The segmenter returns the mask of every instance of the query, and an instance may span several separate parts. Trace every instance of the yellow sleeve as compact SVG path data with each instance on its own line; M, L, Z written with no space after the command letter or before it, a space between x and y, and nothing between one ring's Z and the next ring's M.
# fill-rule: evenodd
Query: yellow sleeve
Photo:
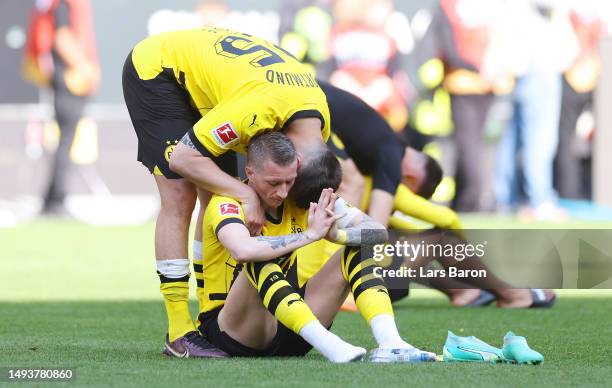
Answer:
M389 219L389 227L393 229L400 230L415 232L423 230L423 227L415 224L409 221L405 218L402 218L394 214Z
M228 197L214 195L207 206L205 214L205 224L210 226L215 235L217 235L218 231L224 226L230 223L236 223L245 224L244 212L240 203L235 199Z
M244 154L251 139L261 133L273 130L280 130L292 120L303 117L318 117L323 121L321 130L323 140L327 141L330 135L330 117L326 104L307 104L296 107L291 105L289 101L272 98L265 99L258 93L251 92L252 96L236 96L218 104L204 115L189 131L189 135L196 148L205 156L209 154L216 157L230 150Z
M260 106L249 103L249 99L243 98L239 101L223 102L217 105L202 117L189 132L192 141L197 149L206 156L210 154L216 157L230 150L245 154L247 144L252 137L266 129L275 128L277 124Z
M453 229L458 230L463 228L458 215L450 208L432 203L428 200L413 193L405 185L400 184L397 189L394 201L394 205L395 209L400 211L405 214L426 222L430 223L442 229Z

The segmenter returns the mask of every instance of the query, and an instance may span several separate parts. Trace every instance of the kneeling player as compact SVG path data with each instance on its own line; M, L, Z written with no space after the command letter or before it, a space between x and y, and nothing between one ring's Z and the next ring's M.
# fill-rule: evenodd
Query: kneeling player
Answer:
M375 262L370 258L362 256L357 246L363 243L380 243L387 239L385 228L354 208L348 208L341 198L337 201L331 188L320 191L322 187L337 187L341 178L339 165L332 152L315 164L311 159L298 161L293 144L281 133L269 133L253 139L249 145L247 168L248 184L259 194L267 214L262 236L252 238L244 224L244 213L239 202L231 198L214 195L206 211L203 224L204 258L194 265L200 302L199 329L208 341L233 356L303 356L313 347L333 362L346 362L362 358L366 350L347 343L328 330L340 306L350 290L354 294L359 310L370 325L379 347L374 354L374 359L389 361L434 361L435 355L414 348L402 339L397 330L388 293L382 280L374 275ZM310 259L301 256L298 249L324 237L335 242L354 245L337 252L316 275L309 279L299 274L298 261ZM295 201L286 197L295 182L300 162L300 198ZM317 193L318 203L308 202ZM308 177L316 177L316 183Z

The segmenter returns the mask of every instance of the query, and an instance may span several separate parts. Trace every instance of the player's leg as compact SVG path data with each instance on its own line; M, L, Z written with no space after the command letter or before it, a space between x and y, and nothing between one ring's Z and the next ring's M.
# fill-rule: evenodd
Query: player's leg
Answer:
M402 339L397 329L389 296L383 281L376 273L377 265L373 259L365 257L360 249L347 247L338 251L330 258L322 269L307 282L305 300L323 324L330 324L349 291L353 292L358 309L371 328L378 346L377 354L384 353L387 361L399 361L392 355L385 352L395 350L400 353L404 359L434 360L436 355L420 351Z
M161 203L160 211L156 222L155 241L156 266L160 281L160 291L163 297L168 320L168 333L165 343L164 355L180 357L224 357L227 355L214 347L198 334L189 311L189 291L190 263L187 250L189 226L196 200L196 191L194 186L185 179L170 179L156 175L155 179L160 193Z
M224 307L219 315L219 327L231 337L239 342L252 348L260 349L264 346L269 346L271 340L278 335L286 336L286 333L278 333L283 328L297 334L332 362L347 362L361 357L365 354L365 350L348 344L326 329L318 320L304 301L301 296L287 280L279 265L271 261L261 263L247 263L243 272L239 275L231 289ZM261 314L274 322L280 322L282 326L274 325L263 328L255 326L259 330L253 330L253 325L256 319L248 315L246 311L252 311L253 305L260 306L257 314ZM264 324L269 325L267 319ZM284 338L278 338L279 342ZM267 315L260 311L265 311ZM281 355L291 355L285 353Z
M196 194L195 187L185 179L169 179L155 174L155 179L160 195L160 210L157 218L155 232L155 247L156 265L161 284L160 290L164 298L168 320L168 329L169 341L174 341L195 329L188 307L189 291L188 279L190 274L188 250L187 252L189 226L195 204Z
M476 254L458 261L454 258L440 257L422 255L417 257L405 258L405 266L416 269L420 273L419 268L429 266L432 261L436 260L446 269L452 266L465 271L485 271L488 276L467 278L460 280L439 277L423 279L427 285L440 290L448 295L452 295L455 305L464 305L478 297L480 289L488 290L496 296L499 307L529 307L534 301L530 290L513 287L495 274ZM446 230L435 229L403 237L409 241L414 241L414 244L421 244L445 246L454 245L465 245L466 241L454 233ZM553 299L554 293L550 290L544 290L547 300Z
M168 335L165 342L165 354L183 357L216 357L221 354L209 345L198 335L188 310L189 289L188 284L189 273L188 238L189 224L195 203L196 193L195 187L186 180L171 171L168 164L172 151L183 135L201 116L190 106L188 93L164 72L160 72L154 79L142 80L137 72L130 53L125 62L122 81L125 101L138 139L138 159L154 175L161 201L160 211L156 222L155 243L156 265L160 280L160 290L163 296L168 318Z
M251 284L248 279L244 270L237 277L228 294L223 307L219 313L218 318L218 325L221 331L224 332L239 343L247 347L259 350L264 350L271 346L272 342L276 333L276 319L272 313L270 313L262 303L257 291Z
M374 270L378 267L373 258L364 255L361 249L348 247L343 250L339 263L343 277L348 284L354 296L356 305L363 317L370 326L374 336L380 348L392 349L413 348L402 339L396 327L391 301L383 280Z
M205 210L212 196L211 192L198 188L197 189L197 194L199 205L197 220L195 227L194 235L193 248L193 260L194 268L202 265L203 255L202 240L203 232L202 228L204 215Z

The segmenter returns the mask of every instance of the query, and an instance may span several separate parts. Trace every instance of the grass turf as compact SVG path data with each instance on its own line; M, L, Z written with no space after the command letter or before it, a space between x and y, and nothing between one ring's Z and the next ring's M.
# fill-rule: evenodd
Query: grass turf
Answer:
M158 285L152 260L152 224L136 227L97 228L69 222L38 222L11 229L0 229L1 262L0 281L3 291L0 297L0 366L25 367L76 367L76 382L59 384L85 386L279 386L288 385L311 386L411 386L424 385L481 386L609 386L612 373L610 341L612 330L609 320L612 309L612 296L608 291L562 292L557 306L551 310L454 309L444 299L429 292L419 290L416 297L399 304L396 311L399 328L414 345L440 353L448 329L460 335L475 335L498 347L506 330L512 330L527 337L531 345L545 355L545 364L539 367L512 365L464 364L377 365L367 364L331 365L314 351L304 359L175 360L162 357L160 353L165 327L165 314L157 289ZM332 329L349 341L370 348L375 347L369 330L358 314L340 313Z

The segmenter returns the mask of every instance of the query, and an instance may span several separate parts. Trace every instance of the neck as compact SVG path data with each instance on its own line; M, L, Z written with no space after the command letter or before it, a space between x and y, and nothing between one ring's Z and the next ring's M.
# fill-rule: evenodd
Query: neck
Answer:
M264 204L264 211L268 214L275 218L278 218L279 208L280 207L271 207L267 205Z
M294 121L290 124L285 133L292 141L299 152L303 152L307 148L316 148L325 145L322 138L321 129L321 123L319 119L315 118L302 118Z

